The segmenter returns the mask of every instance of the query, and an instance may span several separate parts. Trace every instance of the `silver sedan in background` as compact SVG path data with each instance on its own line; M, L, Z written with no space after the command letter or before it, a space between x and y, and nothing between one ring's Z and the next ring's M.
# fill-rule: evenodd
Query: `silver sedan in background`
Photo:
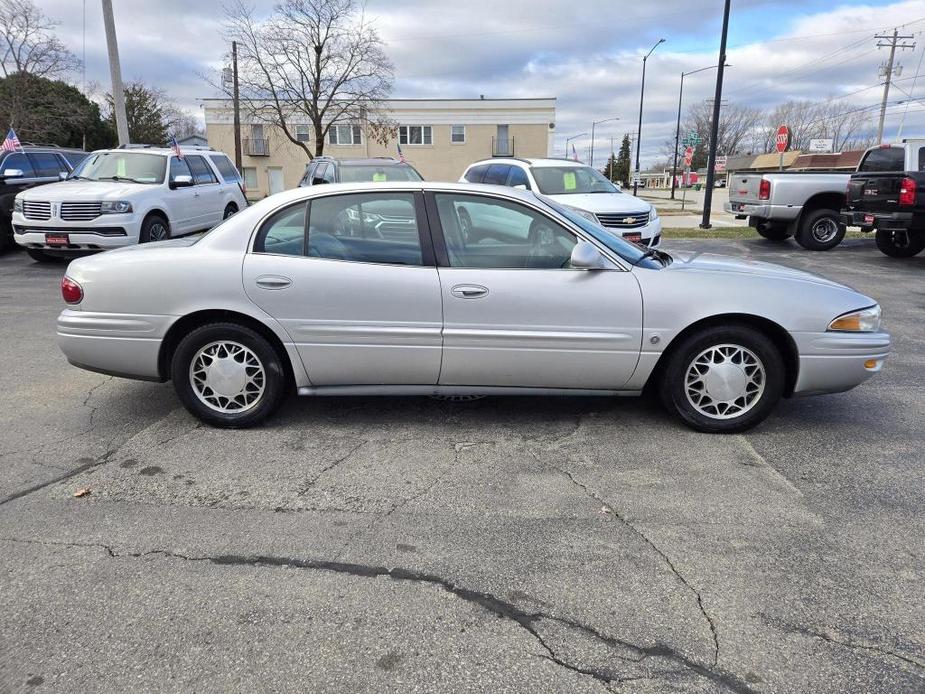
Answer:
M638 395L649 387L685 424L704 432L740 432L764 420L782 396L848 391L880 370L891 348L890 336L880 330L880 308L874 300L836 282L771 264L706 255L665 253L627 243L570 209L526 191L491 186L413 182L389 184L335 184L277 194L235 215L199 239L182 239L122 249L72 261L61 286L67 306L57 321L59 346L74 366L124 377L172 382L181 401L198 418L215 426L246 427L267 418L293 389L301 395Z

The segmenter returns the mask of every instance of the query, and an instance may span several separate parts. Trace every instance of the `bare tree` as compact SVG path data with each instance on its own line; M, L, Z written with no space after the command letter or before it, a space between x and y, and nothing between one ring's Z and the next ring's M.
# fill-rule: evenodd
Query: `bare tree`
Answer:
M383 116L380 103L391 91L393 70L377 31L369 24L356 0L282 0L269 18L259 21L253 7L235 0L226 10L226 38L238 41L239 75L242 106L258 121L276 126L292 143L302 148L309 158L322 155L329 129L336 124L369 124L375 137L381 141L394 137L394 129ZM296 136L294 121L310 124L314 137L314 151Z
M19 73L26 73L41 77L57 77L79 68L80 62L53 33L56 23L50 19L30 0L0 0L0 51L2 51L2 66L3 76Z
M740 153L749 143L754 136L754 131L762 121L763 115L759 109L738 104L728 104L721 108L717 139L718 143L717 150L718 155L732 155ZM713 110L711 102L703 101L689 107L682 125L681 133L697 132L703 140L695 149L692 165L694 169L706 166ZM674 147L674 139L670 143L666 143L667 151L673 153Z
M786 124L791 130L791 150L808 151L811 139L833 139L833 151L844 151L854 149L865 149L871 142L871 136L869 132L869 111L854 107L848 102L830 99L826 101L790 101L779 105L767 118L762 128L758 131L756 139L756 149L767 152L775 151L776 131L781 124Z

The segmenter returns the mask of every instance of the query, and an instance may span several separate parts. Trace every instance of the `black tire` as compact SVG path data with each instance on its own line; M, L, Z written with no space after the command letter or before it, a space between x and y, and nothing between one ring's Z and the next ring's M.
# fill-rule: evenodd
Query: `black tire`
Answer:
M731 325L705 328L686 337L678 345L673 347L659 381L659 395L664 406L684 423L697 431L708 433L734 433L750 429L764 420L771 412L782 396L785 382L785 366L779 351L770 339L756 329L746 326ZM740 368L746 383L755 393L754 398L745 395L732 406L709 399L709 385L706 379L687 387L688 371L702 373L694 363L715 349L718 358L723 359L736 354L731 347L744 348L751 356L740 352L740 356L750 361L716 362L718 366L728 363ZM729 380L719 376L713 386L720 388L728 384ZM755 370L751 360L756 360L761 369ZM699 400L700 408L694 405L694 399ZM736 416L734 409L743 410Z
M807 250L818 251L830 250L838 245L844 237L846 228L841 222L839 212L835 210L823 208L806 213L800 221L798 230L795 236L797 243Z
M756 228L757 233L766 239L780 242L790 238L791 234L788 229L788 224L766 222L758 225Z
M878 229L875 236L877 248L885 255L896 258L907 258L915 256L925 248L925 233L901 230L897 231Z
M288 393L287 376L279 355L270 343L257 332L235 323L211 323L191 331L177 346L171 361L171 375L178 397L189 412L207 424L224 428L245 428L260 423L276 411ZM246 357L251 365L254 357L262 372L255 371L256 366L249 367L248 376L263 375L256 381L255 390L262 383L262 390L253 401L247 402L248 395L243 389L238 396L244 401L232 403L231 397L209 389L201 372L198 386L193 384L194 376L191 369L200 352L205 349L207 362L209 349L216 349L215 356L224 359L233 359L241 365ZM215 344L237 345L246 349L245 353L231 354ZM240 411L221 411L234 409L231 404L240 405ZM232 390L238 385L231 383ZM207 404L208 398L214 402Z
M27 248L26 251L30 258L37 262L44 263L48 263L55 262L56 258L50 255L41 249Z
M16 245L14 241L12 227L10 223L0 219L0 254L2 254L13 249Z
M168 220L158 214L150 214L143 222L140 232L139 239L139 243L146 243L166 240L171 238L170 228Z
M238 209L236 205L230 202L225 208L223 214L223 220L227 219L237 213Z

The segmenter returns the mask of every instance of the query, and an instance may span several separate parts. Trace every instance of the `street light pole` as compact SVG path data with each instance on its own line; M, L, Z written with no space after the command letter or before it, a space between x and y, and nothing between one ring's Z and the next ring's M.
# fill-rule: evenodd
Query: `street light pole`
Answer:
M633 194L636 195L638 190L638 179L636 174L640 169L641 130L642 124L646 63L648 58L660 44L665 42L665 38L660 38L658 41L643 58L643 65L639 114L637 133L637 146L635 167L633 179Z
M571 140L587 135L589 133L586 132L571 136L566 138L565 147L565 155L567 159L569 155L568 150L568 145Z
M117 40L111 0L102 0L102 10L107 41L109 63L112 85L113 108L117 129L117 134L119 145L128 145L130 141L126 112L125 98L121 74Z
M707 70L714 69L718 66L712 65L685 73L681 73L679 96L675 146L672 173L672 181L670 198L675 200L676 181L678 160L680 127L682 107L684 77Z
M724 69L726 62L726 49L730 8L730 0L725 0L719 58L717 65L717 76L712 118L710 144L707 173L706 188L703 206L703 215L700 228L707 229L711 228L710 220L715 173L715 168L717 149L717 142L722 96Z
M603 123L617 120L621 119L618 117L613 117L592 122L591 141L589 159L589 166L593 167L593 161L595 133L595 125Z

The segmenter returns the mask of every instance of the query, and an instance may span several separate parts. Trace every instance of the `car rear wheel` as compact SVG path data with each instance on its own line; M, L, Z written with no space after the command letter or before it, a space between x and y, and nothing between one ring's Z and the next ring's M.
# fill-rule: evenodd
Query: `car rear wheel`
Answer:
M139 239L139 243L144 243L162 241L170 238L170 227L168 221L163 217L156 214L152 214L145 219L142 225Z
M177 346L171 364L171 374L175 390L185 407L200 420L217 427L240 428L251 426L263 421L277 409L286 395L286 374L279 356L271 344L257 332L235 323L215 323L199 327L188 334Z
M766 222L758 225L756 230L763 238L774 241L783 241L789 238L791 234L788 230L788 224Z
M875 233L876 245L881 252L891 257L900 258L913 257L925 249L925 233L915 233L904 230L886 230L880 229Z
M57 259L41 249L27 248L26 251L30 258L37 262L46 263L54 262Z
M783 360L773 342L760 332L748 326L708 327L688 336L671 352L666 368L661 377L659 392L663 405L694 430L709 433L731 433L743 431L755 426L766 418L782 396L785 378Z
M227 219L239 211L238 210L237 206L232 203L229 203L224 210L223 215L223 220Z
M807 250L820 251L828 250L838 245L844 237L846 229L841 223L838 212L830 209L820 209L807 213L800 222L799 229L795 237L797 243Z

